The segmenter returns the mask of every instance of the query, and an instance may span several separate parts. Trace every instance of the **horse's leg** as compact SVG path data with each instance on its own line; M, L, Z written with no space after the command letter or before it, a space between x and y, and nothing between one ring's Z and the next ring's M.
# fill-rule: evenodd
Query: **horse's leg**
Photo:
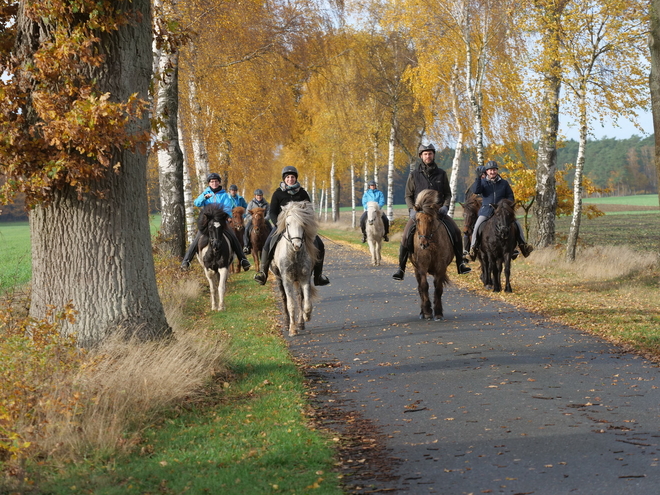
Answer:
M282 278L278 276L276 277L277 283L281 298L284 316L284 327L289 327L290 323L290 316L288 308L288 304L287 295Z
M303 285L300 281L293 285L296 290L297 297L296 306L296 336L299 331L303 331L305 327L305 321L304 302Z
M492 272L493 292L501 292L501 284L502 262L500 259L494 259L491 263L492 267L491 274Z
M229 272L228 268L220 268L218 272L218 286L217 284L218 292L218 304L217 311L225 311L226 309L224 298L226 291L226 283L228 278Z
M428 291L429 291L429 286L426 273L422 274L416 270L415 273L418 285L418 292L420 296L421 302L421 309L420 318L431 319L432 317L432 309Z
M382 257L381 258L382 242L382 236L381 238L376 244L375 251L375 255L376 263L375 261L376 266L380 266Z
M288 314L288 318L289 336L293 336L297 335L297 318L296 307L298 300L299 295L296 293L296 289L292 281L286 280L284 283L284 288L286 295L286 310Z
M504 266L505 282L505 292L512 293L512 288L510 283L511 263L511 254L509 251L505 256Z
M209 283L211 302L211 309L216 312L217 308L217 273L213 270L205 268L205 274Z
M311 289L311 284L307 281L301 284L301 288L303 308L304 321L306 322L311 320L313 308Z
M443 286L443 278L438 272L434 277L434 320L438 321L443 319L443 308L442 304Z

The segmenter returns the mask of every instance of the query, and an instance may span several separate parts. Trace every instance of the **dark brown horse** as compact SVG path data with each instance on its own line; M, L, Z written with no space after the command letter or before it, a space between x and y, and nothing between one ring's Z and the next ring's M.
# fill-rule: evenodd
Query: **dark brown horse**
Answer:
M240 206L233 208L232 213L232 227L238 239L242 250L244 242L244 220L245 208ZM237 256L235 265L236 266L232 265L231 270L232 273L240 273L241 271L240 258L239 260Z
M250 240L252 248L252 252L256 271L260 271L260 259L262 250L270 231L266 222L265 216L266 208L254 208L250 211L252 218L250 237Z
M421 303L420 318L440 320L443 318L443 309L442 302L443 286L448 283L447 268L454 256L452 244L448 231L438 217L439 204L437 191L428 189L423 191L418 195L414 207L417 212L416 217L416 232L414 238L414 248L411 258L415 271ZM432 309L429 295L429 284L427 279L428 275L432 275L434 279L434 298Z
M515 219L515 210L512 202L507 199L503 199L496 204L493 216L482 224L480 238L477 243L482 270L482 280L486 288L491 288L495 292L501 292L501 275L504 268L505 280L505 292L512 292L510 281L510 276L512 255L517 243Z
M469 240L472 236L474 226L478 217L478 212L482 205L482 201L480 196L473 194L471 194L462 205L463 209L463 216L464 220L463 233L468 236ZM466 245L464 249L469 249Z

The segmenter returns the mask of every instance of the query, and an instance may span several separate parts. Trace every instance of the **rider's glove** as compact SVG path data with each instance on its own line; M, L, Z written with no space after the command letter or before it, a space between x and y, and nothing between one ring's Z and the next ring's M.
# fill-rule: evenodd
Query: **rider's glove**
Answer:
M441 216L446 216L448 212L448 207L446 206L442 206L439 210L440 217Z
M414 220L416 217L416 211L413 209L409 209L409 218Z
M486 169L485 166L481 165L476 168L476 176L479 178L484 174L486 173Z

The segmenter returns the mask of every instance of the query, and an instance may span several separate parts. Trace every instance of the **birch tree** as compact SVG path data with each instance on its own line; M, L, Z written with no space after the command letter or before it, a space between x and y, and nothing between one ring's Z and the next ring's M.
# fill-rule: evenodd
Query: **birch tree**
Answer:
M650 89L652 105L652 111L655 141L655 163L657 178L660 185L660 0L651 0L649 9L650 11L650 27L649 43L651 63L650 85ZM660 187L658 193L659 205L660 203Z

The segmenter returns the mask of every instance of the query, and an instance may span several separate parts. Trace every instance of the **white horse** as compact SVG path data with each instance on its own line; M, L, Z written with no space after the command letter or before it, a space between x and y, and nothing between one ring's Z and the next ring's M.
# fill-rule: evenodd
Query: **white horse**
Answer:
M277 244L270 270L275 274L282 299L285 320L285 324L289 329L289 335L294 336L304 329L304 323L312 318L312 299L316 293L311 281L314 266L318 257L318 250L314 244L318 229L318 225L312 205L306 201L288 203L282 209L278 217L277 234L281 236Z
M197 257L203 268L209 284L211 297L212 311L222 311L226 309L224 299L227 281L234 254L229 241L225 236L224 232L227 227L228 215L216 204L211 204L204 207L198 219L198 227L201 235Z
M367 240L371 255L373 266L379 266L381 261L381 254L383 238L385 232L382 217L382 213L377 202L373 201L367 202L367 215L366 230Z

